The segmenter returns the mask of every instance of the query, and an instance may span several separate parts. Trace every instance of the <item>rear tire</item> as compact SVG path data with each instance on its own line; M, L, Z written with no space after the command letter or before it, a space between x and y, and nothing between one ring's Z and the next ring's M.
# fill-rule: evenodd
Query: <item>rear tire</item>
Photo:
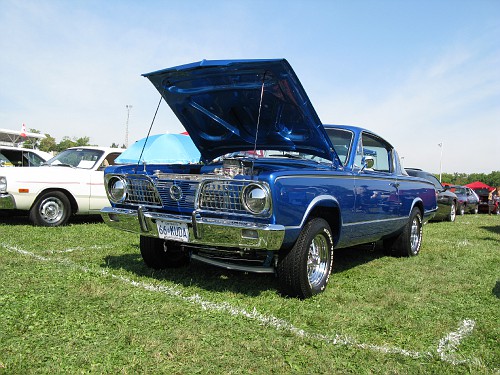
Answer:
M384 252L389 255L395 255L407 257L415 256L419 254L421 246L423 229L422 215L419 209L415 207L411 212L408 223L404 227L402 232L398 236L390 238L384 241Z
M464 215L466 211L466 207L465 204L464 204L460 205L460 206L457 213L461 216L463 216Z
M328 283L333 264L333 236L330 228L327 222L321 218L314 218L307 223L302 230L297 241L290 251L280 253L277 269L278 280L280 292L284 295L291 297L297 297L301 299L308 298L324 291Z
M157 238L144 236L140 236L140 251L143 259L146 265L151 268L156 269L174 268L183 266L189 263L189 256L182 248L178 243L171 241L167 241Z
M450 208L450 211L448 215L445 220L450 222L454 222L456 218L456 203L454 202L452 202L452 204Z

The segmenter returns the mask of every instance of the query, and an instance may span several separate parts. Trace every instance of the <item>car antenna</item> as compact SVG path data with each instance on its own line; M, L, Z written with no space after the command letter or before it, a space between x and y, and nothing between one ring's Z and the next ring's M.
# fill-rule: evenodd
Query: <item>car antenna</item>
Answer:
M259 105L257 122L256 127L256 131L255 136L253 154L255 158L256 153L257 143L260 121L261 111L263 99L264 90L265 78L267 72L264 72L262 79L262 81L260 97ZM253 161L251 170L251 174L253 177L253 173L254 163Z
M139 157L137 163L137 167L139 166L144 150L150 135L151 130L158 112L160 105L162 101L162 96L160 93L160 99L158 104L154 115L144 143ZM146 170L146 162L143 162L144 169L144 173Z

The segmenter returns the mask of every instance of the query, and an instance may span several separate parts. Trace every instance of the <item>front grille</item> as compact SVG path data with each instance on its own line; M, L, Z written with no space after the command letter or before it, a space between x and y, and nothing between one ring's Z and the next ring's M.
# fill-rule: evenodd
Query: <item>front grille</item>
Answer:
M141 176L126 176L127 192L127 196L125 201L126 203L146 205L150 205L161 206L161 201L159 195L151 180L145 177Z
M162 175L162 179L155 180L143 175L130 175L126 176L127 189L127 196L124 203L139 205L163 207L164 209L179 212L188 212L200 208L206 210L215 210L227 213L248 214L241 201L241 196L243 188L248 185L249 181L225 179L216 179L199 176L196 178L188 178L188 176L168 174L170 175ZM195 203L198 196L198 204Z
M203 183L200 193L199 204L200 208L205 209L220 210L228 212L241 213L246 212L240 198L242 189L249 183L245 181L233 180L216 180Z

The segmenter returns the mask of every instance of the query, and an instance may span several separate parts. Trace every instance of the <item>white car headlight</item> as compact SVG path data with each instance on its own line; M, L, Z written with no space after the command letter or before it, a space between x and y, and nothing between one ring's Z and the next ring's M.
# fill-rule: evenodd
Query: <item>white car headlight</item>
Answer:
M126 183L124 179L118 176L113 176L107 177L106 175L106 188L110 201L114 203L120 203L124 201L126 197L127 192L127 188Z
M252 183L243 188L242 198L242 202L244 206L247 210L253 214L263 214L270 210L270 192L266 186L254 183Z
M5 193L7 190L7 181L6 177L0 176L0 193Z

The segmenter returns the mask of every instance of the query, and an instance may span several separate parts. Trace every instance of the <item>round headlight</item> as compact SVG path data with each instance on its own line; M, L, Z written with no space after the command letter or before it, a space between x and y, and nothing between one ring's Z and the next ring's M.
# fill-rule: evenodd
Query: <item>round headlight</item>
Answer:
M4 176L0 177L0 193L3 193L7 191L7 182L6 177L2 177Z
M121 177L113 176L108 179L107 184L107 190L110 201L114 203L120 203L125 199L126 195L126 183Z
M270 206L270 195L268 190L263 186L256 184L250 184L244 188L243 193L243 197L242 202L246 209L253 214L261 214L265 213L269 210Z

